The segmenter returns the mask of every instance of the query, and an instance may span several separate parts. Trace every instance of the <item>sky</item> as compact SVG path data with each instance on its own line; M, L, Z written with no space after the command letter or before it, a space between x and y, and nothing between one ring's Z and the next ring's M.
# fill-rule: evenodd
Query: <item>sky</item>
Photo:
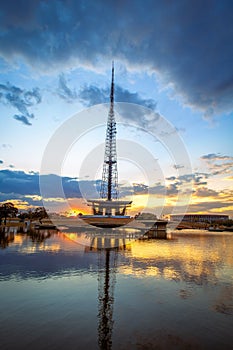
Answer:
M209 213L233 215L232 195L233 163L232 119L233 113L233 49L232 45L233 29L233 1L222 0L188 1L73 1L36 1L12 0L0 3L0 87L1 138L0 147L0 202L11 201L21 210L43 205L51 212L84 213L89 211L85 199L98 196L104 153L105 128L108 115L112 60L115 67L115 115L117 123L117 143L119 188L120 198L133 200L132 213L140 211L152 212L159 216L175 213Z

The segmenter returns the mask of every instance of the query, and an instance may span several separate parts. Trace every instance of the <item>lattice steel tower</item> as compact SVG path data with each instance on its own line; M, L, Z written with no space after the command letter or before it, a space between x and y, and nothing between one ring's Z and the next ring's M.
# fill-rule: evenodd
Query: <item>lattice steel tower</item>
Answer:
M100 193L101 198L106 199L110 201L118 198L118 178L117 163L116 140L116 125L114 113L114 62L112 62L112 79L111 83L110 104L110 108L108 116L105 145L105 152L103 169L101 186Z

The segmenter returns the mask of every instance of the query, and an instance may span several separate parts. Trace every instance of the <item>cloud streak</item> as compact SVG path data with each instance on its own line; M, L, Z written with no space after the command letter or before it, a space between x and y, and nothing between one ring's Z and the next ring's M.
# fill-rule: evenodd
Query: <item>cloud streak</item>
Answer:
M224 175L231 174L233 169L233 158L232 156L210 153L211 154L203 155L201 158L206 164L209 170L212 175Z
M233 157L225 155L217 154L213 153L209 153L211 154L204 155L200 158L208 161L226 160L228 160L233 159Z
M207 184L207 179L208 179L210 175L207 173L203 173L195 172L197 173L187 174L182 175L175 177L177 176L171 176L165 179L168 181L173 183L173 187L174 185L178 186L182 186L191 183L194 185L192 186L202 186Z
M173 87L176 94L180 95L184 103L203 111L206 118L219 113L232 111L233 90L232 41L232 1L228 0L218 1L206 1L204 6L201 0L189 2L183 1L169 3L150 0L146 2L146 7L142 1L107 2L95 3L90 1L82 2L71 0L67 3L62 1L50 2L43 1L19 2L15 1L1 3L1 22L0 53L3 58L9 62L18 57L22 57L36 69L59 68L77 65L96 67L99 62L110 61L112 58L123 61L130 67L134 66L138 69L154 70L163 83ZM67 90L65 94L75 93Z
M77 93L75 89L71 90L70 86L69 88L64 74L63 72L61 75L60 73L59 79L58 94L61 98L70 103L77 99L78 97Z
M12 117L26 125L31 125L30 120L34 118L34 114L29 112L29 108L41 102L41 96L40 92L38 88L34 88L31 90L25 90L10 84L11 83L4 84L0 84L0 101L4 104L12 107L16 109L21 114L16 114Z
M100 88L91 84L90 86L84 86L79 92L79 97L84 104L89 107L90 106L101 103L109 103L110 89L108 88ZM152 99L144 99L136 92L130 92L129 90L125 89L118 85L115 85L115 102L122 102L138 104L153 110L155 110L156 106L156 102Z

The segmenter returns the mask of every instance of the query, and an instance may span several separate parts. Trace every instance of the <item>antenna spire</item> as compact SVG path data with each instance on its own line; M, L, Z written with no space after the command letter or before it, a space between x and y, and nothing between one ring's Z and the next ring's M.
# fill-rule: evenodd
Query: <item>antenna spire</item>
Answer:
M114 61L112 61L112 76L110 98L110 107L108 117L106 134L105 147L105 153L103 169L102 180L100 192L100 197L110 201L118 198L118 179L117 164L116 141L116 125L114 113Z
M112 104L114 104L114 61L112 61L112 75L111 90L110 99L111 105L112 109L114 106Z

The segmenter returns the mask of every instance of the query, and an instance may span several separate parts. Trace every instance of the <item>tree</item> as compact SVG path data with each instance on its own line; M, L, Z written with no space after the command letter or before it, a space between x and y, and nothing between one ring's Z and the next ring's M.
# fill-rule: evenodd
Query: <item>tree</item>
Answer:
M32 220L39 220L40 223L42 223L41 219L48 218L48 215L44 207L38 207L34 210L30 209L26 212L20 214L19 217L23 220L27 219Z
M4 225L6 225L6 221L8 217L16 217L17 212L18 214L18 209L15 207L13 203L9 202L6 203L3 203L0 207L0 216L1 222L3 218L4 220Z
M45 218L48 218L48 215L44 207L38 207L38 209L37 207L33 213L32 211L32 217L35 221L36 219L39 220L40 224L41 223L43 222L41 220Z

